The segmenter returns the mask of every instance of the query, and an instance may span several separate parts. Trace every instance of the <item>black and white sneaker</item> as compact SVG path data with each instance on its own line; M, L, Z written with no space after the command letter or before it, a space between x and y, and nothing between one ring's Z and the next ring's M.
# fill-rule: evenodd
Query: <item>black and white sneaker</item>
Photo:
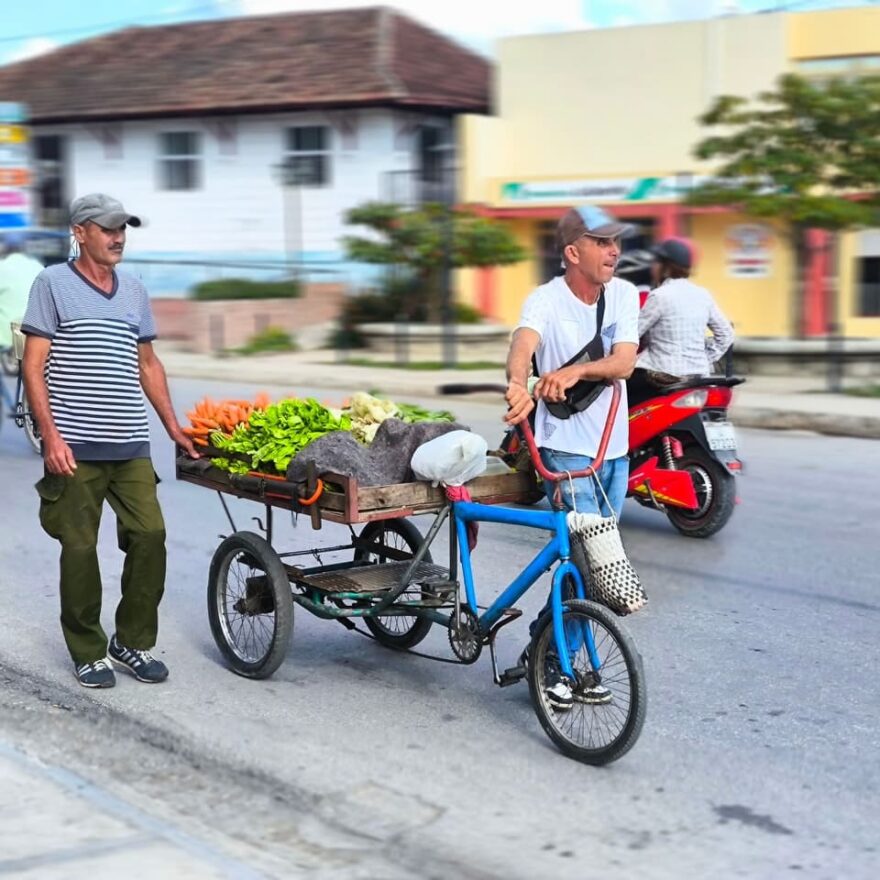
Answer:
M120 645L114 635L110 642L108 651L110 659L117 665L131 672L139 681L149 683L158 683L167 679L169 673L165 664L152 656L148 650L130 648Z
M604 705L612 702L613 696L611 690L600 683L594 673L590 672L584 675L577 673L577 684L573 690L573 699L577 702L593 705Z
M574 700L571 683L568 677L562 672L557 654L548 654L545 660L544 683L544 689L549 703L558 710L562 711L570 709Z
M549 703L557 710L564 711L570 709L574 700L571 683L561 670L556 652L548 652L545 660L544 679L544 690ZM528 644L521 654L517 664L527 671L529 664L529 646Z
M97 661L75 665L75 675L81 686L92 688L109 688L114 686L116 682L114 671L107 658L102 658Z

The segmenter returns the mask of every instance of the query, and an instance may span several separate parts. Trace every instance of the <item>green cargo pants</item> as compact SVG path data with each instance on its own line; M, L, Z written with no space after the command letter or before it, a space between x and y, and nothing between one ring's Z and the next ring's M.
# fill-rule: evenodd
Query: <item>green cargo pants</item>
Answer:
M122 596L116 611L116 631L119 643L131 648L150 649L155 645L158 626L158 606L163 595L166 568L165 527L156 492L157 478L149 458L123 461L80 461L72 478L48 473L35 485L41 498L40 521L45 531L61 543L60 576L61 622L64 637L75 664L93 662L107 655L108 638L100 624L102 587L97 554L97 538L104 500L117 515L118 546L125 554L121 586Z

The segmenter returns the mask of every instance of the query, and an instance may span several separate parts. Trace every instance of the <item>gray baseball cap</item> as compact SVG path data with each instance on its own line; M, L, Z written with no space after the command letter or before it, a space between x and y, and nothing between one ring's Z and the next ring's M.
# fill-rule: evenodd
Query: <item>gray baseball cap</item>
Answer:
M557 244L560 251L583 236L587 236L599 238L617 238L632 231L633 227L629 224L621 223L601 208L593 205L583 205L568 210L559 221L557 228Z
M115 229L125 224L135 227L141 226L142 222L140 218L127 212L120 201L102 193L93 193L76 198L70 205L70 225L81 225L89 221L108 229Z

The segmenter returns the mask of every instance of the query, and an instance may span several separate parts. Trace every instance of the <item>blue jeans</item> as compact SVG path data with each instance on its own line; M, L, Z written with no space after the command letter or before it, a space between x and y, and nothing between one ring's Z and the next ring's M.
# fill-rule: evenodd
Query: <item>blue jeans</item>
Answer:
M605 500L595 483L593 477L562 481L561 486L563 503L568 510L576 510L580 513L599 513L604 516L612 515ZM606 496L616 517L620 518L626 494L628 478L628 455L605 461L598 473ZM591 465L593 457L554 450L549 448L540 448L541 460L548 469L557 472L582 470ZM530 636L534 633L538 618L550 608L550 595L538 616L529 626ZM545 482L547 496L551 501L555 487L553 483ZM572 502L572 482L574 486L574 506Z
M604 516L611 516L604 498L595 484L595 478L582 478L574 480L574 504L572 504L572 481L564 480L561 484L563 503L567 509L585 513L599 513ZM626 493L628 478L628 456L621 457L605 461L599 471L599 479L616 517L620 518ZM557 472L582 470L591 465L593 461L593 457L554 450L549 448L540 448L542 462L550 470ZM554 484L545 482L545 489L548 499L552 499Z

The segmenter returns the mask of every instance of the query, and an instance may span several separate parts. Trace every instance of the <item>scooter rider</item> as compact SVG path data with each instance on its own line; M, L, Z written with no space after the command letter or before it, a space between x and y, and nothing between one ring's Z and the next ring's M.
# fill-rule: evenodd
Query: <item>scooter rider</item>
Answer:
M653 279L655 287L643 305L639 318L639 334L641 346L635 369L627 384L630 407L656 395L665 386L689 376L701 376L711 374L714 363L721 358L733 342L734 334L732 325L718 307L709 291L689 280L696 262L695 247L683 238L669 238L654 248ZM711 337L706 336L707 326L713 332Z

